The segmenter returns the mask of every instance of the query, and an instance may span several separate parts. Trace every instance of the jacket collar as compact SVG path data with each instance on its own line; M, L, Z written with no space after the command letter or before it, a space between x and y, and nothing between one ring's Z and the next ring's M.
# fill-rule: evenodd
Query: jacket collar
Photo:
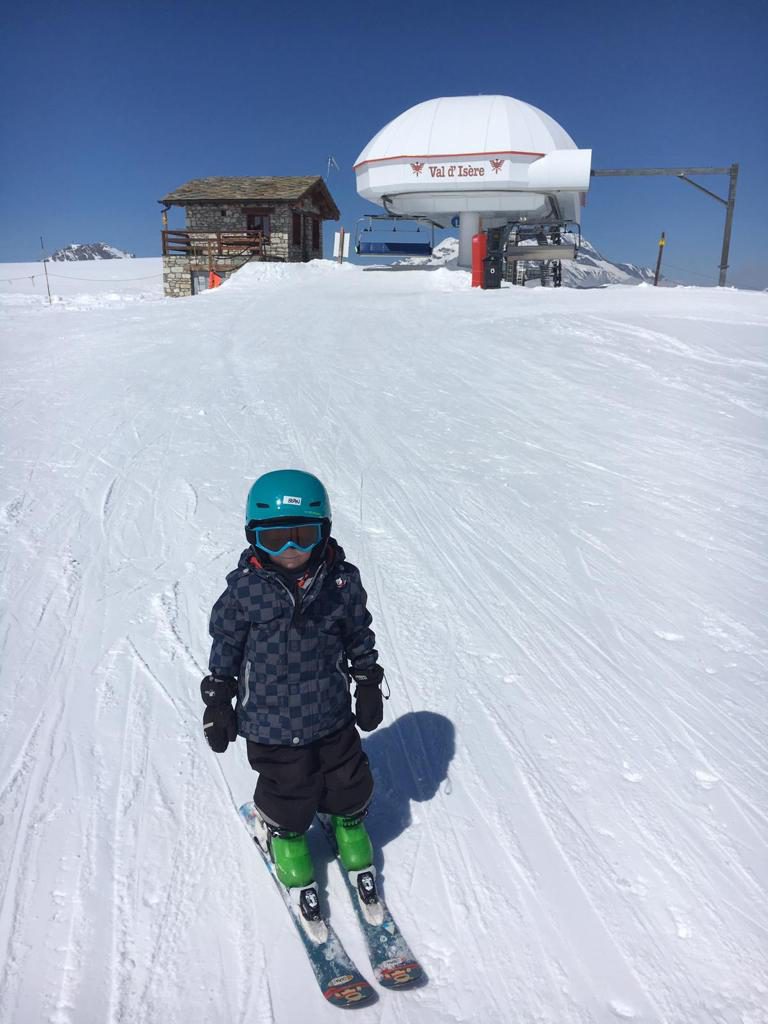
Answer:
M344 561L344 551L333 538L329 538L323 557L318 565L314 569L310 568L305 576L296 581L301 594L301 605L305 606L312 601L318 588L316 584L323 581L330 570ZM238 568L253 571L264 578L274 580L282 586L292 588L292 581L273 566L262 562L260 552L252 546L242 551L238 564Z

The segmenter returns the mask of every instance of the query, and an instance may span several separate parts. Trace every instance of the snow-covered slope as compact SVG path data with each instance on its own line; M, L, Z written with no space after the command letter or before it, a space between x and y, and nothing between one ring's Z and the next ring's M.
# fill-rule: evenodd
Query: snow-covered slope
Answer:
M133 253L126 252L105 242L100 241L89 243L73 243L54 252L50 258L54 261L78 261L135 258Z
M763 1024L766 1020L766 578L766 295L728 290L630 288L472 291L464 272L374 274L328 264L249 266L217 291L186 300L24 302L0 296L4 340L0 360L4 455L0 486L3 603L0 666L0 1021L16 1024L302 1024L340 1019L320 998L291 925L235 813L255 784L241 743L218 758L204 745L198 683L206 668L208 612L242 546L242 506L251 479L268 467L309 467L327 482L335 509L334 532L362 571L392 692L383 726L365 740L378 785L370 822L387 900L430 977L426 988L387 994L355 1018L362 1023L524 1022L528 1024ZM363 969L366 960L337 870L313 836L321 892L330 896L334 926Z
M135 258L128 264L120 260L79 262L75 267L48 263L45 268L39 263L0 263L0 310L12 305L36 307L49 304L48 290L50 290L50 304L68 308L116 307L163 297L163 279L162 258Z
M579 251L575 261L570 260L562 261L563 287L590 288L611 284L639 284L653 281L654 273L652 269L627 263L615 263L607 259L588 241L582 238ZM420 266L444 266L452 268L457 267L458 251L458 238L447 238L436 245L431 257L409 257L396 261L397 265Z

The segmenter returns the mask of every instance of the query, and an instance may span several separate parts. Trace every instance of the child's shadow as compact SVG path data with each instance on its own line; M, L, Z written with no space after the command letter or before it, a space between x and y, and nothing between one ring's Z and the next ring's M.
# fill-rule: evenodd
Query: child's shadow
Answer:
M363 745L370 762L375 785L370 812L365 821L374 847L374 861L379 875L383 877L383 847L402 833L411 823L410 801L424 802L433 798L443 782L450 788L448 770L455 751L455 729L452 722L442 715L427 711L418 711L403 715L390 725L364 736ZM312 829L310 844L318 873L317 881L323 886L327 885L328 862L333 859L324 846L319 829Z
M375 782L374 796L366 823L377 855L377 867L381 867L380 850L400 834L411 824L410 801L424 802L433 799L443 782L450 788L449 766L455 752L455 727L448 718L430 711L418 711L403 715L392 724L364 737L363 746L368 756Z

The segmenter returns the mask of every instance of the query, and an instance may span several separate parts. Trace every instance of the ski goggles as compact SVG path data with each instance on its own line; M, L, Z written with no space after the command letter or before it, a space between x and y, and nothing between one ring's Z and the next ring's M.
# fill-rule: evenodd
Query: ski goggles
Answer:
M292 548L304 553L311 551L322 538L322 523L310 523L276 526L259 526L255 524L249 526L249 535L252 543L269 554L276 555L283 553L287 549Z

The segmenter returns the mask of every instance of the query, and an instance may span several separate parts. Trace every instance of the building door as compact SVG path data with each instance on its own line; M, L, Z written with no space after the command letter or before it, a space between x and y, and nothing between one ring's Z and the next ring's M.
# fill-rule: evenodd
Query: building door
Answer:
M301 212L294 211L292 214L292 246L297 249L301 247L302 243L302 216Z
M192 294L195 295L207 290L209 286L209 271L191 271L192 287Z
M312 258L310 250L311 230L311 217L307 214L303 214L302 217L303 221L302 234L302 261L307 262Z

